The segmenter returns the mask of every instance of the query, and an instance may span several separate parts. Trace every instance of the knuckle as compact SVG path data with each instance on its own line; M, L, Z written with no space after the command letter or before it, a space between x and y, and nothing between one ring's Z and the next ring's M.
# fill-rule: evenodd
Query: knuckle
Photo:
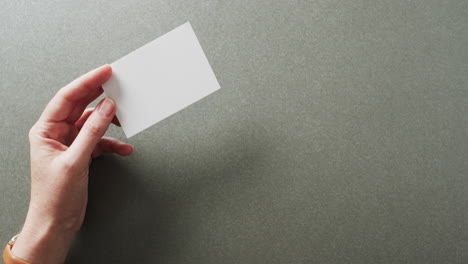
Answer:
M35 127L33 126L29 131L28 136L30 140L34 137L36 132L35 131Z
M28 137L30 142L34 141L37 137L38 133L36 125L32 126L28 133Z
M93 137L100 137L102 133L102 129L101 128L97 123L97 122L92 120L88 120L87 125L86 124L85 130L88 136Z

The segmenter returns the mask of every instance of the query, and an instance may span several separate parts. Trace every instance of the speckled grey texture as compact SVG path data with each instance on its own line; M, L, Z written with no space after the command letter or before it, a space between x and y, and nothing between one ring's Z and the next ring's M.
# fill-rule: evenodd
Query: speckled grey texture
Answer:
M190 21L221 85L221 90L130 139L136 150L132 158L106 157L96 160L91 169L90 196L87 219L71 250L67 263L468 263L468 1L462 0L364 1L325 0L315 1L183 1L179 0L139 1L4 1L0 2L0 118L0 240L4 243L19 230L26 212L29 194L28 131L48 101L58 89L79 75L101 64L109 63L185 22ZM119 129L113 128L108 134L124 139Z

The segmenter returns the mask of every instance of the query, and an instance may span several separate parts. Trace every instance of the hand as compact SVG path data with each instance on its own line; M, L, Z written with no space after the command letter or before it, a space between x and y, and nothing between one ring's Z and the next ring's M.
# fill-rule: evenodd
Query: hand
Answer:
M96 69L82 76L60 90L46 107L40 118L29 132L31 159L31 200L26 220L20 235L12 250L13 254L27 261L37 263L63 263L74 235L81 227L85 214L88 196L88 177L89 165L93 157L98 156L103 153L116 153L120 155L131 155L133 147L116 139L103 137L111 122L119 125L115 117L115 105L113 101L107 98L101 101L95 109L85 109L88 105L103 93L101 85L109 79L112 74L112 68L107 65Z

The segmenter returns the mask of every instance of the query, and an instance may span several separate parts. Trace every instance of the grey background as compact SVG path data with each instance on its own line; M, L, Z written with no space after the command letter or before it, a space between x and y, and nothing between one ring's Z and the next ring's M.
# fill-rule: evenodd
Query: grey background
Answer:
M0 2L0 165L0 240L4 243L20 229L27 210L29 195L29 148L26 134L46 104L57 90L78 76L100 65L111 62L187 21L191 22L221 85L221 90L128 140L136 149L134 155L127 158L108 156L95 161L91 168L90 199L85 223L71 250L66 263L468 263L468 0L438 0L384 1L380 0L256 1L191 1L171 0L149 1L4 1ZM122 131L114 127L108 134L123 139Z

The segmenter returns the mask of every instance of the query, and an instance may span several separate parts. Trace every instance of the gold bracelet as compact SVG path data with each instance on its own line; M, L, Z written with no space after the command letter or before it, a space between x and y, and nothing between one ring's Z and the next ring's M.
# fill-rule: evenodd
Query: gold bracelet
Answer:
M20 234L17 234L9 241L5 248L3 252L2 258L5 264L28 264L30 263L26 261L13 255L11 251L11 250L17 239L19 235Z

